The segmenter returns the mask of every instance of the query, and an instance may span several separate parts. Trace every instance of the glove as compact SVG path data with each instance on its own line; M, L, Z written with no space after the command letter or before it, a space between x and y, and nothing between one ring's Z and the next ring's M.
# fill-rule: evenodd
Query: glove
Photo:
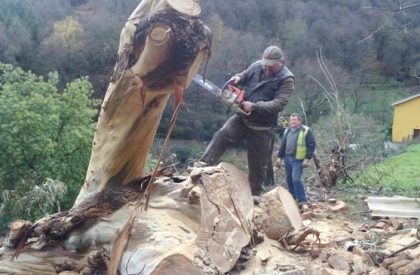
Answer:
M304 159L302 163L302 165L304 168L309 166L310 164L310 159Z
M275 161L275 165L279 168L283 167L282 166L282 158L277 158L276 163Z

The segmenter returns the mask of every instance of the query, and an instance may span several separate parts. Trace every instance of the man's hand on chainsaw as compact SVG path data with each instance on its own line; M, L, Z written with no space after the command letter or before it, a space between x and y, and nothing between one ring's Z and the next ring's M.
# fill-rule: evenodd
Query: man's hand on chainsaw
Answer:
M283 164L282 162L282 158L277 158L276 163L275 161L275 166L278 168L282 168Z
M255 104L249 101L243 101L241 104L242 108L245 112L250 113L252 110L254 105Z
M240 76L239 75L235 75L231 77L229 81L229 83L237 84L240 80Z

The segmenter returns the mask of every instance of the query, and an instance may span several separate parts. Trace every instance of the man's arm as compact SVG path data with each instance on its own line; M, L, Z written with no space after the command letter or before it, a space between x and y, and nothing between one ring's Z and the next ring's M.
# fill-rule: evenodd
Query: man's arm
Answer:
M278 152L278 157L280 158L284 158L285 152L286 142L287 134L289 133L285 133L282 138L281 141L281 145Z
M253 104L252 111L262 114L267 113L272 114L276 114L282 111L287 104L295 88L295 82L293 76L285 79L277 90L274 96L274 99L270 101L260 102Z
M245 70L243 72L239 73L232 77L232 79L238 77L238 80L235 82L233 83L243 85L247 83L249 79L252 75L254 71L255 65L256 67L259 63L259 61L257 61L252 64Z
M309 129L306 135L305 141L307 149L307 150L306 154L305 159L311 159L313 156L316 146L316 144L314 136L311 129Z

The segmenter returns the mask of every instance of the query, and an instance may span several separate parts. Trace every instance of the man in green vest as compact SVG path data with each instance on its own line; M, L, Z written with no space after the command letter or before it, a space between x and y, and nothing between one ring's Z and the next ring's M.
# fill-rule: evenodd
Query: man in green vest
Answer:
M290 115L289 126L284 133L281 146L279 150L277 162L276 163L278 167L281 167L282 160L284 160L286 179L289 191L295 199L302 210L308 210L307 202L308 203L304 188L302 177L303 167L307 166L314 153L316 145L313 134L310 128L301 123L301 115L294 113Z

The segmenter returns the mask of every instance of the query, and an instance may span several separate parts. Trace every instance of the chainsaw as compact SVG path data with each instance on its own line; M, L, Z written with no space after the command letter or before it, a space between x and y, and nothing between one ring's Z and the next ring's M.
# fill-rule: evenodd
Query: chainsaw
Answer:
M223 104L232 109L236 111L246 115L250 115L250 112L245 112L241 107L241 105L244 100L244 96L245 92L239 88L231 85L231 81L226 82L221 89L215 84L208 80L204 80L203 76L198 74L193 77L193 79L197 84L211 93L220 99Z

